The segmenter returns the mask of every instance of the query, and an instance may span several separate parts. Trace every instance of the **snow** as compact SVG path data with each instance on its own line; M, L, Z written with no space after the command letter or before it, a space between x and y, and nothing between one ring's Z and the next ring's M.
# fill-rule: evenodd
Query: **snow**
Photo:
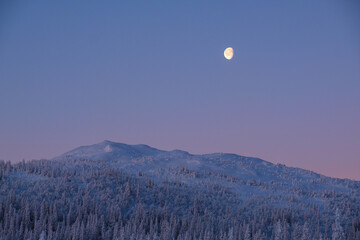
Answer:
M108 144L104 149L105 152L111 152L112 150L110 146Z
M344 194L349 194L353 189L348 188L348 185L360 187L359 182L343 179L336 179L328 177L303 169L288 167L282 164L275 164L256 158L227 153L217 153L198 155L191 154L182 150L164 151L142 144L134 145L106 141L92 145L79 147L53 159L55 161L73 161L81 159L85 159L92 160L94 165L105 164L110 167L121 169L136 176L139 172L160 182L165 180L178 181L192 185L204 186L209 182L215 183L220 185L239 195L242 199L248 199L254 196L280 196L276 205L282 204L289 205L287 199L294 198L309 203L315 203L326 207L323 198L333 191Z

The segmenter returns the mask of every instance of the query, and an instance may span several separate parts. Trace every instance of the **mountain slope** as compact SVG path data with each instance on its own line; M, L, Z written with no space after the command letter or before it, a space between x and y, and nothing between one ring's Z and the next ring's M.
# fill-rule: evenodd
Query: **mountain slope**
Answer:
M322 207L329 207L330 202L323 199L334 193L342 194L346 197L352 192L356 198L360 198L360 182L350 180L330 178L310 171L297 168L293 168L280 164L276 165L258 158L240 156L235 154L221 153L194 155L182 150L164 151L144 145L130 145L108 141L104 141L97 144L79 147L53 159L55 161L75 162L81 160L91 160L92 164L98 165L100 164L123 170L134 175L143 175L159 181L168 181L181 182L192 185L205 186L210 183L219 185L233 192L238 193L240 197L246 200L252 197L277 197L282 200L277 200L274 204L294 205L297 201L320 205Z
M130 145L105 141L98 144L79 147L51 160L36 160L13 165L9 162L0 161L0 239L7 239L115 239L148 239L152 240L189 239L213 240L224 239L305 239L329 239L344 234L345 239L360 240L360 182L327 177L310 171L278 165L256 158L221 153L194 155L181 150L167 151L160 150L144 145Z

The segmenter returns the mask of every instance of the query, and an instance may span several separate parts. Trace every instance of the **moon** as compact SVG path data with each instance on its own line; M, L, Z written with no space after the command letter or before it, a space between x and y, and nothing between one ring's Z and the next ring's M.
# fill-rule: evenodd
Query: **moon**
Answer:
M224 54L225 58L229 60L231 60L233 58L234 52L233 48L231 47L229 47L225 49Z

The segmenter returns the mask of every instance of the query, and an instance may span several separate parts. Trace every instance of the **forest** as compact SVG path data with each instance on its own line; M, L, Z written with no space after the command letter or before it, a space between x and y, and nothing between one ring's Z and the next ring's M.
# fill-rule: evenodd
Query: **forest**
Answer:
M281 240L296 239L307 240L311 239L360 240L360 206L358 200L350 196L346 199L338 197L336 193L327 195L333 209L324 209L319 205L304 204L304 207L293 208L279 205L267 204L266 200L273 197L261 198L255 196L246 201L222 185L211 182L202 186L190 185L183 182L164 179L160 181L139 172L135 175L104 164L93 164L94 160L73 160L70 165L62 161L36 160L14 164L0 160L0 240L13 239L40 240L65 239L82 240L89 239L122 240L128 239L169 240L216 240L257 240L266 239ZM169 169L180 174L186 174L184 169ZM358 194L359 188L353 194Z

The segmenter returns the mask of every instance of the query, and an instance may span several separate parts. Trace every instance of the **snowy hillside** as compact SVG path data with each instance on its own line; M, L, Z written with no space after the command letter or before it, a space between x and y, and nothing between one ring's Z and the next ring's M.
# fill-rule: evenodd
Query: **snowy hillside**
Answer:
M218 240L313 239L337 239L360 240L360 182L327 177L310 171L273 164L260 159L230 154L219 153L200 155L194 155L181 150L167 151L160 150L144 145L130 145L105 141L94 145L79 147L51 160L34 160L13 165L9 162L0 161L0 239L92 239L121 240L133 239L168 240Z
M256 158L240 156L235 154L221 153L194 155L182 150L165 151L156 149L146 145L130 145L108 141L104 141L97 144L79 147L53 159L57 161L92 160L92 164L97 165L101 164L123 170L134 175L142 174L159 181L179 181L187 184L206 185L210 182L220 185L231 191L238 193L240 197L246 199L252 196L270 196L281 195L283 204L295 203L299 201L318 204L322 207L328 207L329 202L324 201L328 195L335 193L346 196L355 191L355 196L360 198L360 182L327 177L304 169L288 167L281 164L275 164ZM277 200L275 204L281 204Z

